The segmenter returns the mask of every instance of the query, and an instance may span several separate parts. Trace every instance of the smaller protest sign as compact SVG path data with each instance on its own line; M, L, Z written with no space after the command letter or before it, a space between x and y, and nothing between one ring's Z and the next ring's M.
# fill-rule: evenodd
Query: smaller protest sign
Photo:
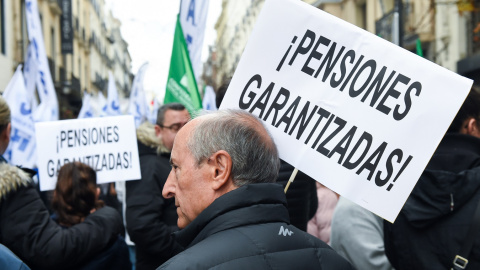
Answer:
M55 189L58 172L65 163L78 161L90 165L97 173L97 184L117 181L134 180L141 178L133 115L111 117L80 119L35 123L38 157L38 162L40 189L42 191Z

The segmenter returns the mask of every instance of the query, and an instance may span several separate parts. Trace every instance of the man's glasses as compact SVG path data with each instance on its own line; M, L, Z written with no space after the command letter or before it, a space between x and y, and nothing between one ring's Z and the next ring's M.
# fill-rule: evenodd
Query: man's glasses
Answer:
M177 132L187 123L185 122L183 123L175 123L169 126L160 125L159 123L159 125L160 127L172 130L173 132Z

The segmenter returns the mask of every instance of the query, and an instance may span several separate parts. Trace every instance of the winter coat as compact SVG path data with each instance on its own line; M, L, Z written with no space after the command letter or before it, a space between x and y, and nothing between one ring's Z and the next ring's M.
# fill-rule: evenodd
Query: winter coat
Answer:
M73 269L92 258L111 244L124 229L120 215L115 209L108 207L103 207L87 217L83 222L68 229L64 229L51 219L48 211L39 196L29 175L19 168L3 163L0 166L0 242L8 248L33 269Z
M186 250L168 261L157 269L287 269L331 269L353 269L347 261L341 257L325 243L311 235L289 224L289 219L285 195L281 186L273 183L260 183L242 186L219 197L182 230L175 233L176 240L186 248Z
M315 214L317 210L318 204L316 189L316 181L307 175L299 171L296 176L293 183L290 185L286 194L287 202L287 207L289 214L291 224L304 231L307 231L307 226L308 222ZM280 184L285 188L286 185L294 169L294 167L282 160L278 178L276 182Z
M162 191L167 178L171 169L169 161L170 157L169 153L158 153L160 145L159 140L152 131L139 129L137 133L140 164L142 180L126 181L126 223L127 231L131 239L135 243L136 249L136 269L140 270L147 269L154 269L178 253L183 250L171 237L171 233L178 230L177 223L178 216L176 210L174 199L164 199L162 195Z
M26 265L12 252L6 247L4 245L0 244L0 269L5 269L26 270L30 270L30 268Z
M407 269L411 270L420 269L450 269L454 259L467 237L467 233L472 222L474 212L480 200L480 139L471 136L459 134L447 134L443 139L394 223L384 222L384 232L386 253L393 266L398 270ZM480 234L477 234L474 244L468 257L469 261L466 269L480 269Z

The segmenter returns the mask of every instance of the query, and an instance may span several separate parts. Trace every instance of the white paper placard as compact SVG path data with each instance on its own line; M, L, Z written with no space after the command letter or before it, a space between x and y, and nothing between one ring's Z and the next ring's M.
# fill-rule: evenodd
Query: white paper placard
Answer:
M473 82L355 26L300 1L284 0L267 0L262 10L220 108L239 108L252 113L262 119L276 142L281 158L336 192L391 222L395 219L468 93Z
M128 180L136 180L141 178L135 127L132 115L121 116L57 121L35 123L38 157L38 162L40 190L53 190L56 184L58 171L65 163L79 161L89 165L97 171L97 184Z

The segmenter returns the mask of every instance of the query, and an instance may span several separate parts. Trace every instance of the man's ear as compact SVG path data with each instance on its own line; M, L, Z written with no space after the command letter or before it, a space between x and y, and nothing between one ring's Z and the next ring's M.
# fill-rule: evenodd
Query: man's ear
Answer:
M462 130L463 132L462 133L477 137L480 137L480 133L479 124L476 119L472 117L466 120Z
M210 158L208 162L212 169L212 188L215 190L219 190L224 188L229 189L232 184L231 180L232 162L231 156L225 150L221 150L214 153Z
M161 127L159 125L155 125L154 127L155 131L155 134L157 137L160 136L161 132Z

